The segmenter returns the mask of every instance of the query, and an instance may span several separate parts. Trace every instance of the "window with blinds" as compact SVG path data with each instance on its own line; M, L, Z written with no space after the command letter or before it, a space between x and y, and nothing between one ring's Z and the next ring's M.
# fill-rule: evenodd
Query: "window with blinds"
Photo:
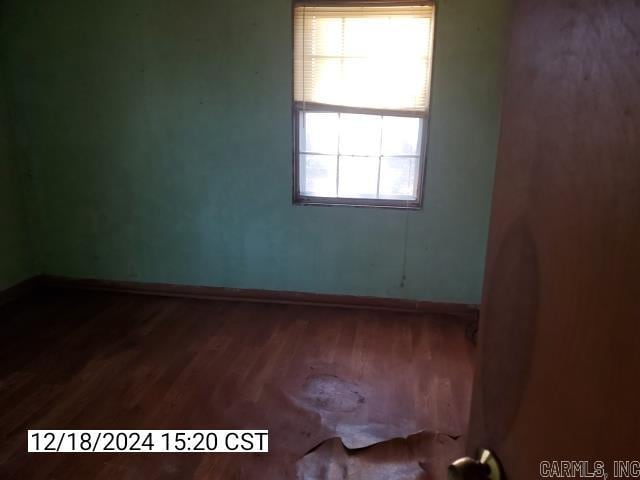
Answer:
M294 120L296 129L295 200L301 203L317 203L386 206L415 208L421 204L426 145L424 134L429 108L434 6L423 3L366 1L357 3L308 1L294 5Z

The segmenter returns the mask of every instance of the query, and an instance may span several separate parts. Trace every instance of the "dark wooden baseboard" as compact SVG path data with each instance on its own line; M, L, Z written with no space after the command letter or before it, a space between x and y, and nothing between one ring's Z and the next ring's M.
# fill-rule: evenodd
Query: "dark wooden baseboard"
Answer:
M469 321L477 320L479 308L475 305L374 297L279 291L228 288L204 286L197 286L90 279L81 279L53 276L39 276L37 285L47 289L70 289L117 292L133 294L234 301L309 305L348 308L359 308L398 311L402 312L425 313L456 317Z
M34 292L39 287L42 277L40 276L34 276L4 290L0 290L0 305L28 296Z

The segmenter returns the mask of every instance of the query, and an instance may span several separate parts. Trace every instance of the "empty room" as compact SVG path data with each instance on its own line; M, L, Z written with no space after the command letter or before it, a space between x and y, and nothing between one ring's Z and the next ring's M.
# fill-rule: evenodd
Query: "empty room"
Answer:
M458 480L640 478L640 5L634 0L163 0L0 0L0 480L158 479L287 480Z

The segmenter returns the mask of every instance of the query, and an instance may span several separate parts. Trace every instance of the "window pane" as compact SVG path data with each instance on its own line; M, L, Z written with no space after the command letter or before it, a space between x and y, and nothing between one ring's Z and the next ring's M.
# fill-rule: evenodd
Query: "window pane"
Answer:
M422 119L418 118L330 112L300 112L299 190L301 195L308 197L318 197L352 199L377 199L382 204L387 200L417 201L421 163L420 159Z
M337 156L306 155L301 153L300 158L300 193L305 196L336 197Z
M308 70L304 75L310 77L309 79L305 78L305 82L313 81L313 96L309 95L303 99L313 102L329 104L336 104L335 99L344 97L344 88L342 80L342 59L333 57L314 57L304 62L309 64Z
M365 11L362 16L346 17L343 25L344 39L343 54L348 57L367 57L371 58L386 57L397 57L401 56L408 59L423 58L429 55L429 49L428 34L431 28L431 19L426 17L410 16L406 15L393 17L387 15L367 15ZM334 23L333 35L340 34L339 25ZM331 18L318 19L318 24L328 21L335 20ZM327 42L326 38L313 37L320 43Z
M421 119L417 118L409 118L385 116L383 118L382 151L382 155L419 155L419 144L421 125Z
M377 186L379 159L378 157L360 157L340 156L339 185L339 196L349 198L376 198L377 194Z
M314 102L336 105L427 112L432 52L433 5L373 5L369 6L332 4L315 6L299 5L294 8L294 99L299 102Z
M417 196L417 171L419 164L418 157L384 157L381 159L380 172L380 198L415 200Z
M300 152L306 152L317 153L336 154L338 147L338 125L339 115L336 113L317 113L301 112L300 125Z
M338 17L317 19L311 23L315 29L312 36L313 42L307 42L307 56L327 56L338 57L342 55L343 45L343 19Z
M375 156L379 155L380 150L381 130L381 117L373 115L345 114L341 114L340 125L340 148L339 153L342 155L350 155Z
M317 92L321 95L323 103L399 110L403 109L414 110L405 106L424 102L424 94L421 85L425 83L427 73L424 64L416 64L397 57L378 61L370 59L354 58L345 58L342 62L342 69L338 77L332 77L327 68L323 72L323 86L332 83L337 86L330 92L319 86Z

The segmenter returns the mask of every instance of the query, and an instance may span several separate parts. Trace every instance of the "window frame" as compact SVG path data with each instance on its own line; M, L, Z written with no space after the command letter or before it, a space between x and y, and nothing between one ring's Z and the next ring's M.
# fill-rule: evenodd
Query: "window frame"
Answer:
M291 90L292 106L293 159L292 164L293 195L292 199L294 205L363 207L374 208L412 210L422 210L424 203L424 188L427 165L427 153L429 141L429 134L430 114L432 98L432 83L435 60L435 35L437 10L434 1L423 0L292 0L291 7L292 34L291 45L292 71L292 86ZM431 67L429 79L430 85L427 111L420 115L415 112L359 107L336 106L307 102L296 102L294 95L294 77L295 7L301 4L325 5L372 6L395 5L428 5L433 7L433 24L431 32ZM300 192L300 112L317 112L359 114L382 116L392 116L418 118L422 120L422 128L420 132L420 149L415 200L307 196Z

